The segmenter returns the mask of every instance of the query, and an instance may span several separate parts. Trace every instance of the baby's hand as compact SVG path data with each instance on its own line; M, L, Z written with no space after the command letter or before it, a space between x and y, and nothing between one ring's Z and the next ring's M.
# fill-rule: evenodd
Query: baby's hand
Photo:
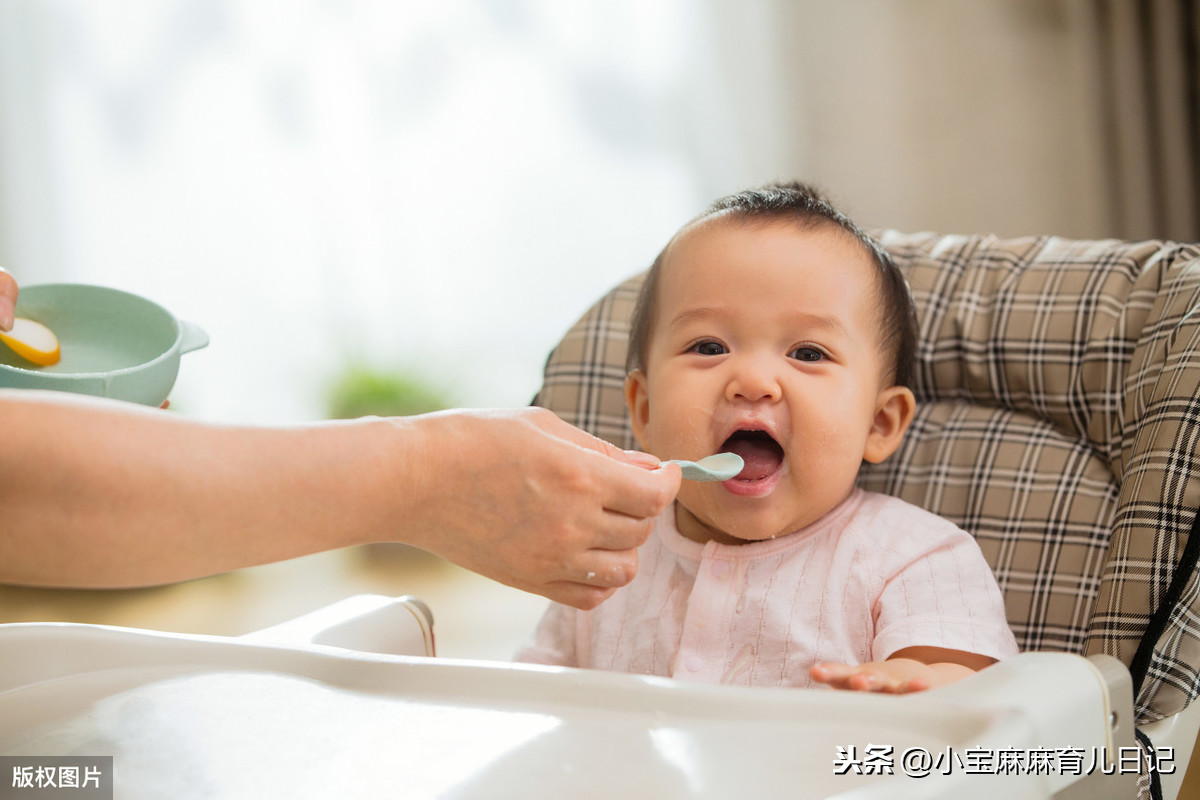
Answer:
M838 689L898 694L921 691L954 682L975 672L968 667L953 663L928 664L908 658L894 658L889 660L856 665L829 663L816 664L809 670L813 679Z

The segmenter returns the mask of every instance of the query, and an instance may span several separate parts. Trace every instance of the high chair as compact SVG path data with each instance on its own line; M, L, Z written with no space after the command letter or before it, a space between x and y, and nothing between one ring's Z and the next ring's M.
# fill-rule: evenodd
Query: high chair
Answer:
M785 798L1035 800L1064 795L1051 776L1029 772L969 773L973 753L1034 752L1034 746L1109 740L1109 713L1130 719L1129 696L1116 712L1104 706L1109 680L1087 660L1058 654L1019 654L966 681L913 698L827 691L711 686L640 675L434 658L430 611L415 599L359 595L271 628L234 638L68 623L0 624L0 793L35 797L56 784L65 766L92 773L96 792L77 795L129 798L469 798L590 797ZM1019 677L1023 690L1012 707L988 702ZM1057 710L1049 726L1033 720L1044 705ZM1092 791L1088 800L1123 795ZM909 752L924 757L920 763L900 759Z
M1052 237L1008 239L883 231L877 236L907 276L918 310L920 338L914 390L919 402L916 418L899 451L882 464L863 467L861 486L901 497L955 522L976 537L1004 593L1008 619L1022 650L1071 654L1098 662L1113 656L1131 674L1138 741L1147 755L1138 778L1138 796L1176 796L1200 725L1200 621L1197 518L1200 498L1200 247L1166 242L1075 241ZM628 321L644 275L636 275L610 291L573 326L549 357L537 404L623 449L636 447L626 417L623 389ZM1173 775L1147 769L1153 755L1174 752ZM986 671L965 681L961 691L984 690ZM1004 691L1020 692L1020 677Z

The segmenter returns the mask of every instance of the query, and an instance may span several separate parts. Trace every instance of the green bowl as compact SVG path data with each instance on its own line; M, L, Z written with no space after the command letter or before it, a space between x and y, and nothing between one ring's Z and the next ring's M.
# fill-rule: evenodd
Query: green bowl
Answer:
M62 359L55 365L44 367L33 365L0 343L0 387L56 390L112 398L158 407L166 400L176 380L181 354L205 347L210 342L207 334L193 323L179 320L159 305L137 295L103 286L64 283L32 285L20 288L15 314L44 324L58 336Z

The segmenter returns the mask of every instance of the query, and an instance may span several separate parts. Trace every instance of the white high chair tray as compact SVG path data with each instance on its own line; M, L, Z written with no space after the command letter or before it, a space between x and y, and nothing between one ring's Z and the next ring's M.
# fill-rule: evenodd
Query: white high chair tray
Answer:
M896 798L909 796L1048 797L1052 789L1044 775L964 776L962 768L921 778L904 776L899 759L908 748L960 755L968 747L995 749L1046 746L1045 735L1019 711L966 705L960 696L943 689L915 697L887 697L821 690L783 690L704 686L639 676L368 653L321 645L288 646L256 640L171 634L88 625L36 623L0 625L0 754L24 756L113 755L116 797L602 797L751 796ZM876 746L891 747L894 775L854 773ZM1010 680L996 667L992 680Z

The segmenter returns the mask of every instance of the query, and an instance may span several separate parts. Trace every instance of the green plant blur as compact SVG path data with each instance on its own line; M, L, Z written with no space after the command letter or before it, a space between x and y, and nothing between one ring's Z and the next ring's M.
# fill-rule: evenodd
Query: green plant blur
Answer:
M386 416L405 416L426 413L452 407L453 403L447 392L417 375L403 371L383 368L361 363L349 364L332 382L328 393L327 416L332 419L351 419L369 415Z

